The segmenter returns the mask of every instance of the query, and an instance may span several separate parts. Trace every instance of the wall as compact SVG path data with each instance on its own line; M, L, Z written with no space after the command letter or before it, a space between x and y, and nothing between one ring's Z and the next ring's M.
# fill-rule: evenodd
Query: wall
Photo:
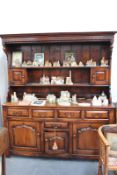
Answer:
M117 15L116 4L116 0L28 0L22 0L18 1L14 0L1 0L0 3L0 33L18 33L47 32L51 32L78 31L97 31L117 30L117 24L115 19Z
M22 0L18 1L14 0L0 0L0 34L23 33L29 33L52 32L68 32L91 31L117 31L117 24L116 20L117 12L116 0L60 0ZM113 58L112 82L112 96L114 101L117 101L117 90L116 86L117 86L116 74L117 69L116 68L117 63L116 59L117 55L117 46L114 50Z

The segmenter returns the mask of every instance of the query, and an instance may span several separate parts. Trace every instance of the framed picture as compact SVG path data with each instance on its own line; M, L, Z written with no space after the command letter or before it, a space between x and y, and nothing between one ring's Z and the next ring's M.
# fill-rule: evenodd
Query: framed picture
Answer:
M74 61L75 61L75 53L73 52L66 52L65 55L65 61L71 61L69 62Z
M34 56L34 62L38 63L39 66L44 66L44 53L35 53Z
M15 67L20 67L22 64L22 52L18 51L14 52L12 52L12 66Z

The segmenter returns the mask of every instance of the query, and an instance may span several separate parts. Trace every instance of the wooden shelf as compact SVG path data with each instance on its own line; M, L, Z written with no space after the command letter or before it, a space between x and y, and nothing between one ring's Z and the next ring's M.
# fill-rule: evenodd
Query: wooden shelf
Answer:
M27 86L31 87L29 86L35 87L33 86L40 87L87 87L85 86L92 87L107 87L111 85L92 85L88 83L79 83L71 85L63 84L52 84L54 85L50 84L47 84L43 85L45 84L33 83L26 83L28 84L20 85L16 85L12 84L9 86L15 86L13 87L17 86L16 87L22 86L29 87Z
M86 69L97 68L101 68L99 67L103 68L101 67L106 68L110 68L110 66L101 66L97 65L99 66L70 66L72 67L68 66L59 66L61 67L57 66L55 67L51 66L53 67L48 67L44 66L38 67L34 66L36 67L33 66L25 67L12 67L9 69Z

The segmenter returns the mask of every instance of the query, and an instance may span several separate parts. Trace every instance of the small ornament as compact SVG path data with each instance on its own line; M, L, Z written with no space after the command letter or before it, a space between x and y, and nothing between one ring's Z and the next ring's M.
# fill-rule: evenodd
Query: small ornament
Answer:
M71 85L73 85L73 83L71 79L71 77L66 77L66 84Z
M63 67L69 67L70 66L68 61L66 60L64 60L63 63Z
M11 94L11 102L18 102L18 98L16 94L16 92L14 92L12 96Z
M96 97L95 95L92 100L92 105L95 106L101 106L102 104L101 103L101 99Z
M78 104L76 94L75 94L73 95L72 96L72 104Z
M71 66L78 66L76 61L72 61L71 64Z
M107 106L108 106L109 102L108 99L104 99L104 102L103 100L102 105Z
M51 62L47 60L46 62L45 60L45 67L52 67L52 63Z
M44 76L40 78L40 84L50 84L49 77L44 75L42 75Z
M108 60L107 60L103 57L102 56L101 62L101 66L108 66Z
M60 63L59 60L54 62L53 63L53 67L60 67Z
M33 62L32 64L32 61L28 60L30 61L27 61L27 66L32 66Z
M91 60L87 60L86 65L87 66L96 66L96 61L93 61L93 59L89 59Z
M33 66L38 67L39 65L37 61L33 61Z
M78 66L83 67L84 65L81 60L78 65Z
M22 64L22 67L26 67L27 65L26 61L25 60Z

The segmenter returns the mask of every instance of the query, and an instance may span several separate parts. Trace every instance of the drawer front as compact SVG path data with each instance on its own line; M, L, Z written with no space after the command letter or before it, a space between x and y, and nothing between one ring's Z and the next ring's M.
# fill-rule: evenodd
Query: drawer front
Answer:
M72 111L68 110L69 111L63 110L59 110L59 117L62 118L72 118L70 119L75 118L81 118L81 111L74 111L70 110Z
M105 111L86 111L85 114L85 118L92 119L108 119L109 117L109 111L103 110Z
M38 118L53 118L54 116L54 111L52 110L32 110L32 116Z
M28 109L22 109L12 108L8 108L8 112L7 110L8 114L8 116L12 116L23 117L28 117L29 115Z
M61 129L65 129L68 128L68 123L62 122L45 122L44 127L47 128Z

